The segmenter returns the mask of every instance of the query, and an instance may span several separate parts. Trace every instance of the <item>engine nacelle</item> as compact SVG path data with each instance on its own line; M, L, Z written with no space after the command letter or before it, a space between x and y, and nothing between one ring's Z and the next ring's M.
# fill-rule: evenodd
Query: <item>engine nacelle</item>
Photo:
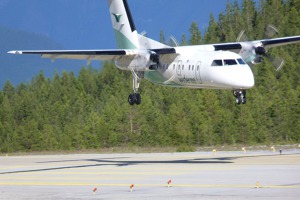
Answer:
M255 65L258 64L260 64L263 60L262 56L266 54L266 50L262 45L261 43L258 43L254 45L252 43L248 42L244 42L240 44L242 45L242 47L241 52L240 50L239 54L247 63L251 63Z
M263 57L259 55L258 54L252 62L253 65L258 65L259 64L263 61Z
M264 55L266 53L266 49L262 46L259 46L255 47L255 53L259 55Z
M139 51L127 52L129 53L125 56L121 56L115 63L117 67L123 70L129 70L134 69L140 71L145 71L152 70L156 69L159 61L159 55L154 52L149 51L137 50Z

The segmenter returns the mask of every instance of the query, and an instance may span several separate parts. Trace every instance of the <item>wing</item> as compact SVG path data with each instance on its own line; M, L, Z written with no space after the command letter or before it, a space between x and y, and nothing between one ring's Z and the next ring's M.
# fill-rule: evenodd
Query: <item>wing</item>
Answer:
M92 60L113 60L125 55L129 53L124 50L31 50L17 50L15 51L10 51L7 53L12 54L35 54L40 55L44 58L57 59L71 59Z
M12 54L35 54L40 55L44 58L57 59L70 59L91 60L111 60L113 61L118 60L122 57L126 56L129 57L133 57L140 54L145 53L154 52L160 55L169 54L175 54L176 52L174 48L162 48L160 49L155 49L143 50L133 49L113 50L115 49L109 50L31 50L18 50L10 51L7 53Z
M286 45L291 44L297 43L300 42L300 36L295 36L293 37L285 37L272 39L260 40L261 41L258 41L262 43L264 47L269 48L273 47Z
M293 36L291 37L286 37L270 39L257 40L253 41L241 42L230 43L216 44L212 45L214 46L216 51L219 50L224 50L235 51L240 50L244 47L246 46L247 47L252 46L254 47L261 46L267 49L273 47L285 45L292 44L300 42L300 36Z

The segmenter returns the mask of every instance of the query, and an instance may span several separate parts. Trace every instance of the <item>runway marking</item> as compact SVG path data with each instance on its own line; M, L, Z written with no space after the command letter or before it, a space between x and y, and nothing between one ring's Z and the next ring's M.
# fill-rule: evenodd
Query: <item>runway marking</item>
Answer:
M17 174L35 174L39 175L43 174L56 175L72 175L76 174L87 175L177 175L192 174L188 172L21 172ZM0 178L1 180L1 175Z
M113 187L129 187L129 183L115 183L117 184L111 183L112 184L106 183L96 183L68 182L64 183L58 182L0 182L0 186L84 186ZM256 187L253 185L246 185L238 184L234 185L228 184L229 185L223 184L172 184L171 188L181 187L182 188L248 188L253 189ZM300 189L300 185L287 186L267 185L262 185L258 190L266 188L275 189ZM167 184L135 184L135 188L142 187L167 187Z
M132 167L125 168L119 169L121 168L102 168L96 169L99 171L95 171L89 170L88 172L86 171L82 171L82 169L77 169L81 171L76 171L76 166L74 166L74 171L69 172L65 172L65 170L63 166L62 169L56 169L60 167L58 166L52 169L50 168L30 168L18 169L6 171L0 171L0 177L6 173L9 174L20 174L18 175L27 174L94 174L148 174L152 174L150 175L157 174L170 174L168 175L177 174L189 174L193 171L228 171L241 169L241 167L231 167L223 168L219 167L203 168L180 168L164 167L166 168L136 167L132 168ZM155 172L147 172L146 170L150 170ZM103 170L111 170L108 172ZM91 167L87 167L88 170ZM119 170L123 171L125 172L119 172L121 171ZM56 170L61 170L59 171Z
M0 170L4 170L11 169L20 168L29 167L24 165L23 166L19 165L21 166L10 166L4 167L0 167Z
M37 177L1 177L0 180L1 181L9 180L14 181L20 180L35 181L41 180L45 181L45 180L49 181L54 180L58 180L56 181L62 180L66 181L67 180L80 180L84 181L107 180L128 180L129 178L127 177L119 177L121 176L115 177L110 176L102 177L94 177L94 176L82 178L82 177L46 177L41 176ZM139 177L130 177L130 181L131 180L139 180L141 179L140 175Z
M179 168L165 167L161 168L149 167L135 167L133 168L129 166L128 168L123 168L120 170L125 171L127 172L125 173L132 173L129 171L143 171L147 170L156 171L167 171L165 172L160 172L163 173L167 173L181 171L225 171L238 170L242 168L243 167L229 167L223 168L219 167L201 168L202 167L196 168L189 168L183 167L185 168ZM61 167L59 166L53 166L53 169L49 168L43 168L43 166L39 167L41 168L11 168L7 168L7 170L0 170L0 176L2 172L3 173L16 173L20 174L31 173L29 174L38 173L44 173L49 174L54 173L58 173L60 174L65 172L33 172L34 170L38 171L39 170L43 171L44 170L51 171L62 170L66 170L63 168L72 168L72 166L62 166L62 169L56 169ZM69 172L72 173L99 173L99 171L104 170L118 171L121 169L119 168L104 168L92 169L93 168L91 167L86 167L91 170L88 171L90 172L76 172L76 166L74 166L74 172ZM98 170L93 172L92 170L96 170ZM79 169L77 170L81 170L83 169ZM157 172L152 172L155 173Z
M101 170L110 170L109 172L105 171L91 171L91 170L87 172L85 171L77 171L67 172L63 171L64 169L56 169L47 168L43 169L39 168L23 169L18 169L6 171L0 171L0 180L2 175L13 174L23 175L24 174L67 174L83 174L87 175L89 174L93 175L102 174L110 174L108 175L117 174L134 174L153 175L157 174L158 175L164 174L168 175L172 175L177 174L177 175L184 174L191 174L193 170L194 171L229 171L241 169L241 167L219 168L193 168L180 168L176 169L172 168L148 168L149 167L145 168L138 167L140 168L126 168L128 169L122 168L121 170L125 172L120 172L118 168L109 168L111 169L106 168ZM155 172L144 172L146 170L150 170ZM55 171L57 170L62 170L60 171ZM102 169L97 169L100 170Z

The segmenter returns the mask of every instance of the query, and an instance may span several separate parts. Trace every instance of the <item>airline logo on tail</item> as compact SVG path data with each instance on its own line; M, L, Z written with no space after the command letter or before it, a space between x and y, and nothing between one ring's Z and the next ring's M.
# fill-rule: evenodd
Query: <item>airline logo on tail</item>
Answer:
M119 23L122 16L122 14L118 14L112 13L112 15L114 15L117 23Z

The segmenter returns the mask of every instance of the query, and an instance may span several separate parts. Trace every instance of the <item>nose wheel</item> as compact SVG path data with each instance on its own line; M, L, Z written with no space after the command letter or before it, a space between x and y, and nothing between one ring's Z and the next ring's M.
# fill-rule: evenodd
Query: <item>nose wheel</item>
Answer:
M236 98L236 102L238 105L241 104L246 104L246 90L235 90L234 89L233 94Z

